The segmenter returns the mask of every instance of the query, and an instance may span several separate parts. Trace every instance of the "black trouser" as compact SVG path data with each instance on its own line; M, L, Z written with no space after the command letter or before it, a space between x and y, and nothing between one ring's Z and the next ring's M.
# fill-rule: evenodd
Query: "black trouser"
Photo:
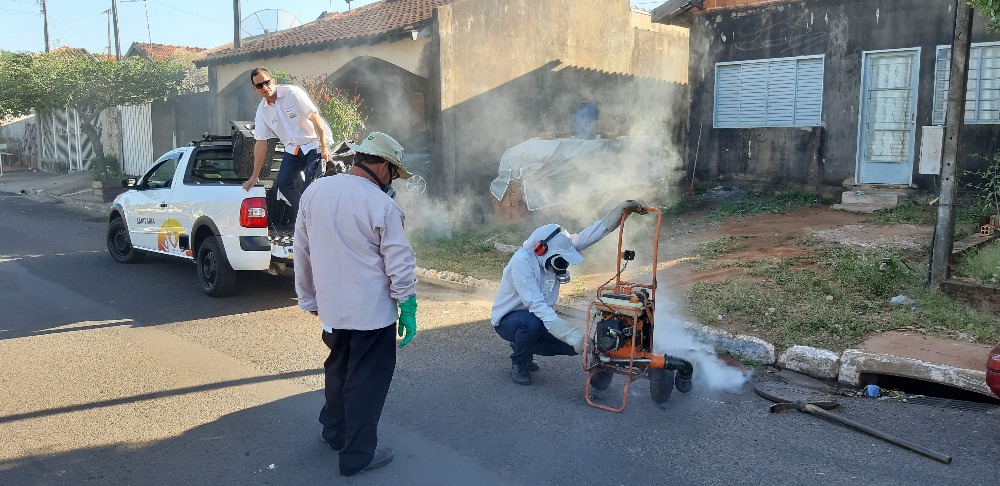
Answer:
M326 402L320 414L319 420L323 425L323 438L335 449L339 450L339 462L341 475L351 476L364 469L372 461L377 443L377 427L394 371L396 361L395 324L383 328L369 331L347 330L335 330L331 333L323 332L323 340L330 350L330 354L324 363Z

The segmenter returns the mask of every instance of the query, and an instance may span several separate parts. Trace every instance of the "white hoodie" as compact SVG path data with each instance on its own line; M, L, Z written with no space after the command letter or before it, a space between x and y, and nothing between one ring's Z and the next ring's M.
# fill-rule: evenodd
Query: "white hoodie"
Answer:
M548 250L541 256L536 255L533 249L536 243L546 238L558 227L554 224L545 225L535 230L532 234L514 254L504 270L492 311L491 324L495 327L505 315L517 310L528 310L542 320L547 329L558 319L553 307L558 299L560 284L556 279L555 271L545 268L545 262L551 255L562 254L572 263L573 259L566 256L586 249L610 233L601 219L597 221L577 234L569 234L565 229L548 241Z

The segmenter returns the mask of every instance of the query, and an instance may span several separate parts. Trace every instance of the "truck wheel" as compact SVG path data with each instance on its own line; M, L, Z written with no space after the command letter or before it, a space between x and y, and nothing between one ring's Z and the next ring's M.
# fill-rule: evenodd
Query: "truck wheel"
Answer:
M673 390L674 384L674 379L675 371L656 368L652 368L648 370L649 374L650 388L650 395L654 402L659 403L663 403L668 400Z
M115 218L110 224L106 235L107 243L107 248L110 254L115 261L126 264L137 263L144 259L145 253L135 249L131 243L127 227L121 218Z
M231 294L235 287L235 272L221 251L217 237L210 237L203 242L198 251L197 266L199 281L204 292L213 297L221 297Z

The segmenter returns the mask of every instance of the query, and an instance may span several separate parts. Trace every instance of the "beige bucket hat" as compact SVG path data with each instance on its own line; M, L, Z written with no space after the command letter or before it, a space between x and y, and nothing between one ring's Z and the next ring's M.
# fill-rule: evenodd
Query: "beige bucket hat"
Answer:
M380 157L393 164L397 170L401 179L407 179L412 176L403 165L403 161L404 149L397 141L385 133L379 132L372 132L359 144L355 144L350 141L346 142L349 147L357 152Z

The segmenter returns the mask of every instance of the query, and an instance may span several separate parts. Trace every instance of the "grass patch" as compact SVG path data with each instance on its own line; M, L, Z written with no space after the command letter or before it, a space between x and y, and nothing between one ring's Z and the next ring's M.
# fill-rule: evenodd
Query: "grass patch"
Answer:
M804 207L810 207L822 204L820 197L815 194L799 191L792 191L773 194L751 191L738 201L730 201L722 203L705 217L711 220L719 220L739 216L744 216L762 213L781 213Z
M905 201L896 207L879 210L873 213L871 217L864 220L865 223L884 225L905 224L932 226L936 225L938 213L938 206L918 205L910 201ZM956 208L955 221L955 240L979 231L979 211L976 207L961 205Z
M965 254L954 268L956 276L971 278L987 284L995 284L1000 283L1000 241L994 239L994 241L970 251Z
M937 215L937 207L928 205L917 205L910 201L905 201L895 207L875 211L870 218L867 218L864 222L872 224L887 225L896 224L933 225L936 223Z
M410 241L416 255L417 265L435 270L450 271L477 278L498 281L513 252L497 250L494 242L509 245L519 248L525 237L530 232L519 226L488 226L482 228L444 236L420 233L411 236Z
M697 258L691 262L697 272L706 269L712 261L724 254L742 250L748 246L744 243L739 242L737 238L732 236L725 236L700 244L693 250Z
M858 251L835 244L825 244L816 250L815 266L799 267L796 259L757 260L742 277L721 282L700 282L693 287L688 299L689 308L698 320L738 332L756 335L779 346L808 345L839 351L855 345L871 334L892 329L911 328L952 335L963 333L982 342L1000 341L1000 323L994 314L976 309L929 290L925 285L926 266L916 265L912 271L900 262L899 257L875 250ZM902 294L916 301L915 308L888 303L890 298Z

